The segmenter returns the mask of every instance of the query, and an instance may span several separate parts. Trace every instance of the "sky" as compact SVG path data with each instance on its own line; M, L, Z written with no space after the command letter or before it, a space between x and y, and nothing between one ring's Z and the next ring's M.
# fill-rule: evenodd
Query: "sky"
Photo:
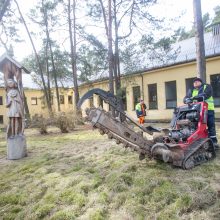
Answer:
M156 16L163 17L168 20L173 18L177 18L178 16L182 15L180 19L177 23L175 23L170 22L171 27L174 23L174 28L176 29L181 26L186 28L186 30L190 30L193 24L193 0L158 0L158 5L154 6L153 13ZM32 53L32 48L24 28L22 27L23 29L21 33L25 39L25 41L16 45L15 44L14 50L15 58L19 61L20 61L25 57ZM214 13L213 8L217 6L218 4L220 7L220 0L201 0L202 8L202 14L209 13L213 18ZM34 7L36 0L31 0L25 1L25 4L21 4L23 0L18 0L19 3L20 1L20 7L23 14L28 13L29 9ZM3 49L0 44L0 46L0 55L4 53L4 47ZM38 46L40 45L36 45L36 47Z
M160 4L158 4L155 13L160 14L160 15L168 18L175 17L176 17L182 13L183 13L182 17L178 23L179 26L185 26L187 30L191 29L191 28L193 24L193 0L159 0ZM219 5L220 7L220 0L201 0L202 11L202 15L208 12L211 16L212 17L214 16L214 12L213 8Z

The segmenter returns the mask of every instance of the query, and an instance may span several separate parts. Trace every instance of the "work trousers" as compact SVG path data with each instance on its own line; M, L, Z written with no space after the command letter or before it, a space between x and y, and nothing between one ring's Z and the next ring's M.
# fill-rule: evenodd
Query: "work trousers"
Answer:
M208 110L208 117L207 122L208 130L209 138L214 142L212 143L216 143L218 142L217 139L216 135L215 122L215 114L214 110Z
M139 122L140 124L144 124L145 120L145 117L143 116L139 116Z

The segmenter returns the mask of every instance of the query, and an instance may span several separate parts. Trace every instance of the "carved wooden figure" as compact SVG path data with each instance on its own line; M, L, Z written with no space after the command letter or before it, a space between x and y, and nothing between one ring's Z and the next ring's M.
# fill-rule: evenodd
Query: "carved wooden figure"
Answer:
M9 108L8 115L9 119L9 123L7 131L7 137L13 137L16 135L22 135L24 131L24 123L22 119L24 118L24 111L22 99L17 87L17 83L13 80L12 79L8 79L7 82L7 88L6 107Z
M24 94L22 82L22 68L25 72L30 73L16 61L7 55L3 55L0 59L0 69L4 74L4 79L6 90L6 106L8 109L8 115L7 140L7 159L18 159L22 158L27 155L26 148L26 139L24 135L24 123L25 119L24 104Z

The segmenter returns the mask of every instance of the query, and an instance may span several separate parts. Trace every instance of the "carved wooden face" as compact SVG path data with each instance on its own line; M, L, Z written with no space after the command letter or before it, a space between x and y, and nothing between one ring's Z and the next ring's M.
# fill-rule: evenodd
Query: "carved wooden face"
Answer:
M17 88L17 84L13 79L12 81L11 79L7 81L7 87L12 88Z

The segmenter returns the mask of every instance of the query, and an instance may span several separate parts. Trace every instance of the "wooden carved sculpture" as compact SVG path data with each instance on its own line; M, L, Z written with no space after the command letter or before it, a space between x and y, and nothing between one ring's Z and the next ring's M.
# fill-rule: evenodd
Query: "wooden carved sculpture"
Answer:
M24 109L24 93L22 83L22 69L25 69L21 65L9 56L5 55L0 60L0 69L4 74L4 79L6 90L6 107L8 108L8 112L7 117L8 115L7 138L7 158L12 160L16 159L20 159L27 156L26 145L26 139L24 133L25 112Z
M24 125L23 121L24 115L23 104L21 96L18 89L17 84L14 80L10 79L8 79L7 82L7 92L6 103L6 107L9 108L8 115L9 119L9 123L7 131L7 137L13 137L16 135L22 135L24 131Z
M22 135L24 131L24 96L22 82L22 78L21 69L17 68L14 64L7 60L3 67L5 85L6 87L6 107L9 108L8 115L9 119L9 123L7 131L7 137L13 137L16 135Z

